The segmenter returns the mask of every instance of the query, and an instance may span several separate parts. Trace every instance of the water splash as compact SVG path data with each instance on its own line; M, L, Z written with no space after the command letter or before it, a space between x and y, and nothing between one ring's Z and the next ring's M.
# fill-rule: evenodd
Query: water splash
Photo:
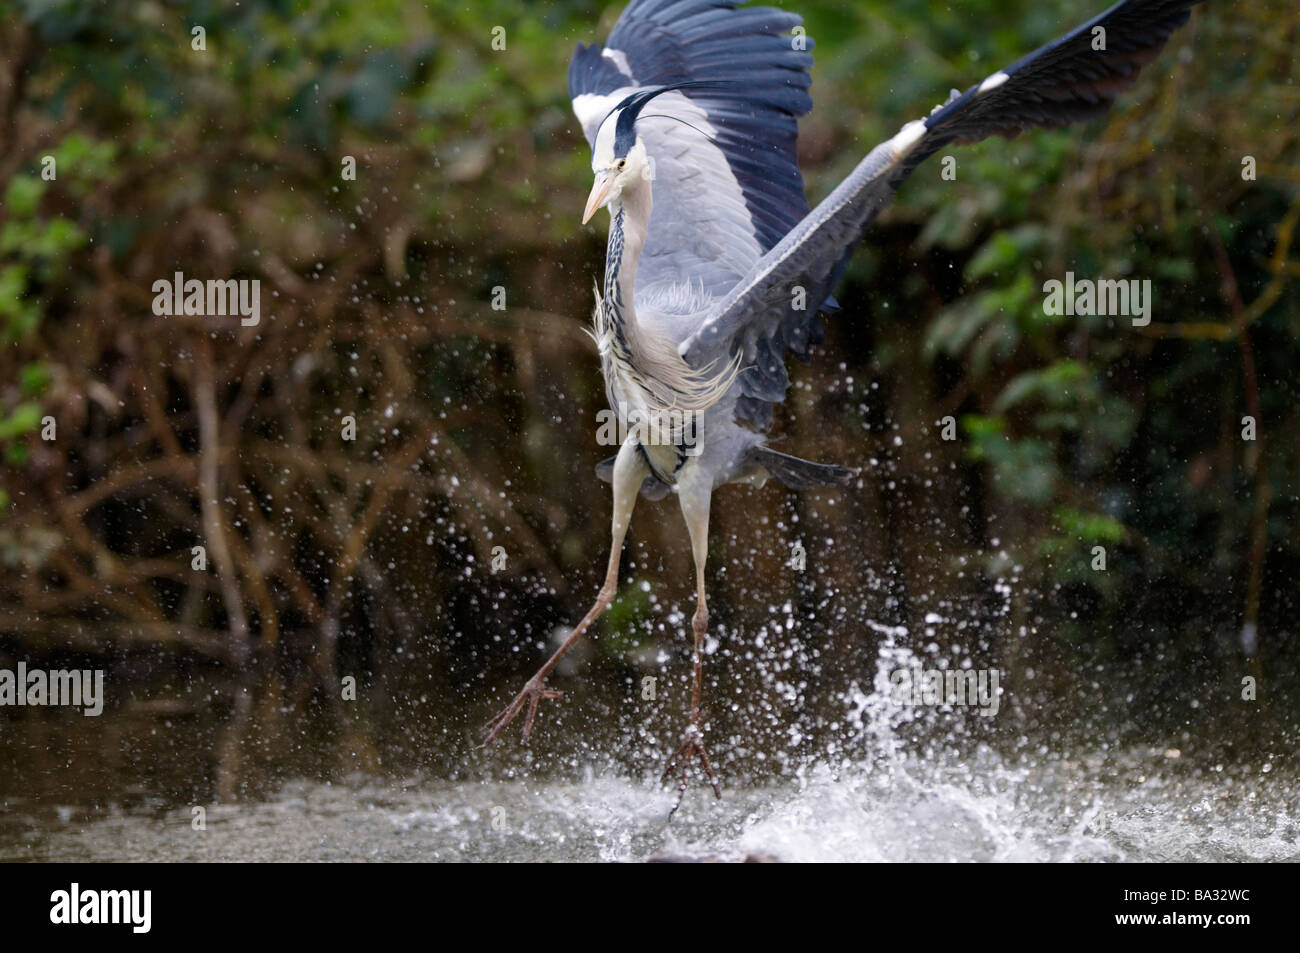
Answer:
M652 775L637 779L611 766L575 780L451 782L421 778L383 780L357 775L341 783L291 782L266 803L208 808L208 830L192 831L190 810L145 806L96 818L84 812L46 809L21 830L0 827L0 859L119 860L298 860L571 861L715 860L846 861L1300 861L1300 785L1277 766L1244 779L1194 768L1157 747L1067 755L1036 748L1014 761L986 744L916 746L911 730L938 727L950 735L958 723L939 709L900 705L890 689L889 672L918 662L900 629L883 628L871 693L854 686L843 696L845 735L797 769L788 781L726 789L722 802L693 789L670 825L666 819L675 796Z

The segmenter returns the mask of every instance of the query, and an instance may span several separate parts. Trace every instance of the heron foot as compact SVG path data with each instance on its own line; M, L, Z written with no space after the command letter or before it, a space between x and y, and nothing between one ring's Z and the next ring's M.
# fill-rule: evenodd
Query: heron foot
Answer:
M527 744L540 700L562 699L564 692L545 687L544 679L540 679L535 676L524 687L509 705L488 722L484 729L488 732L482 747L487 747L502 733L527 705L527 714L523 729L523 740Z
M686 730L683 743L669 761L661 777L661 781L675 773L675 769L681 768L677 799L669 814L669 821L680 806L687 788L691 764L698 757L704 769L705 776L712 787L717 798L721 798L721 790L702 740L702 733L698 724L693 721Z

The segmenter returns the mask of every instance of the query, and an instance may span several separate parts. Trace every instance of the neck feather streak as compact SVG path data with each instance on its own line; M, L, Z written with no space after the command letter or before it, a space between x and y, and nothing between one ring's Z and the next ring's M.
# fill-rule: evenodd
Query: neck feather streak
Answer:
M715 404L731 386L739 370L739 355L718 369L712 364L698 369L690 367L679 354L672 339L636 318L634 299L635 277L650 214L650 188L648 183L627 191L610 205L611 225L607 247L604 295L597 294L593 336L599 346L610 402L621 414L620 404L632 404L636 409L653 414L664 411L701 411Z

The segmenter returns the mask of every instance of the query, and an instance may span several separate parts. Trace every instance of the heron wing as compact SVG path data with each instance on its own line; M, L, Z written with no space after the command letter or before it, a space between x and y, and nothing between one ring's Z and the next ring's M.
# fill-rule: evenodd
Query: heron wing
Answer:
M638 271L636 301L654 300L659 311L690 312L690 301L725 294L810 211L796 159L797 117L810 111L810 39L790 33L802 18L767 7L739 7L739 0L631 0L604 46L578 44L570 63L569 84L575 112L590 144L608 111L636 90L684 82L711 81L720 85L672 91L654 99L636 124L653 164L653 208ZM674 336L677 341L698 327L697 321Z
M727 293L711 316L678 348L688 362L697 367L719 355L742 350L746 367L739 380L744 394L737 415L764 428L771 422L771 402L782 402L789 380L784 364L785 349L803 351L815 330L815 316L806 306L823 300L834 287L865 230L911 172L926 158L949 143L972 143L997 134L1008 138L1033 127L1057 127L1104 113L1189 16L1189 8L1200 0L1124 0L1085 24L957 95L923 119L908 124L893 138L875 147L840 185L755 264L747 276ZM1093 48L1104 35L1104 49Z

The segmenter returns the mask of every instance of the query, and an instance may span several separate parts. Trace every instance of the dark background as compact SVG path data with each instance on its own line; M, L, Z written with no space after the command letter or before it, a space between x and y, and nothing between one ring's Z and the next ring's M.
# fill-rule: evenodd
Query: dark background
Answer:
M287 774L421 767L451 777L525 764L513 732L495 753L470 757L479 726L539 664L554 628L578 620L604 575L609 489L593 476L604 391L586 325L603 263L604 218L578 225L590 181L589 152L569 108L564 73L573 44L606 36L620 3L91 3L0 1L0 666L106 667L109 699L102 719L58 710L0 709L0 790L50 798L258 795ZM919 169L853 260L823 352L794 375L773 446L803 456L866 468L860 485L843 491L726 488L715 496L709 582L717 651L708 658L710 717L735 742L731 772L777 772L835 728L846 686L870 683L882 626L904 626L913 651L1000 667L1011 693L988 736L1015 748L1074 737L1179 746L1209 761L1293 750L1297 689L1300 283L1300 93L1294 84L1300 13L1291 2L1207 2L1105 120L955 151L957 180L943 181L938 157ZM798 2L816 46L813 114L801 123L801 162L814 203L901 124L1100 10L1085 0ZM638 505L620 598L539 727L533 751L578 754L585 740L635 762L671 745L684 715L692 573L684 528L673 500ZM151 283L179 271L196 278L260 278L262 324L153 315ZM1045 316L1041 285L1065 274L1152 280L1153 322ZM647 672L665 680L651 716L633 706ZM807 549L806 572L786 565L796 539ZM1259 702L1241 701L1244 676L1259 678ZM189 568L197 544L207 545L208 572ZM938 421L951 414L960 438L942 441ZM1242 440L1242 416L1257 418L1258 440ZM40 179L44 155L56 157L57 180ZM356 441L340 439L343 416L356 417ZM44 415L56 418L57 440L39 438ZM340 177L343 156L356 157L356 181ZM191 49L193 26L206 29L206 52ZM358 679L357 701L340 697L346 676ZM1242 650L1245 627L1258 631L1255 655Z

